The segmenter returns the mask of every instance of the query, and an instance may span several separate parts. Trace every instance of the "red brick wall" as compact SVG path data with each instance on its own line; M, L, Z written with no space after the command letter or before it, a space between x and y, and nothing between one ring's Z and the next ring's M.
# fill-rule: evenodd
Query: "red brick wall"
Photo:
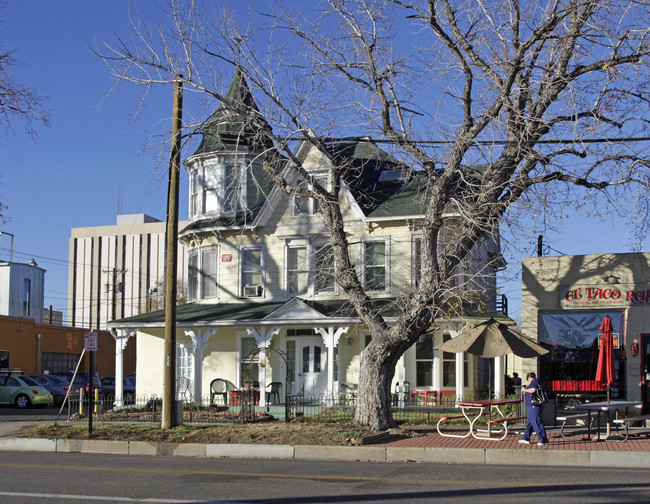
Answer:
M37 334L41 334L40 347L40 352L49 352L68 353L80 355L84 347L84 335L88 329L42 324L37 324L31 319L0 316L0 350L10 350L10 368L20 368L26 373L36 373L38 365L37 359L38 341ZM98 331L98 350L96 354L96 370L100 377L115 376L115 340L108 331ZM135 372L136 354L136 348L135 337L131 337L124 351L124 375ZM79 371L88 372L88 358L86 354Z

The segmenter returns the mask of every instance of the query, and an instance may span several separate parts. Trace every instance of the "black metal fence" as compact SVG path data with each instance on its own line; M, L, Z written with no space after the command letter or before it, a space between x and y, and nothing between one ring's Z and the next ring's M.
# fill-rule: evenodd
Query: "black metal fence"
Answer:
M226 403L209 405L210 400L209 396L203 397L201 401L180 400L183 410L182 422L188 424L242 424L275 419L284 421L301 420L320 422L348 422L353 420L356 406L357 393L339 393L314 396L290 396L287 404L275 404L262 407L255 404L255 399L253 395L242 394L234 404ZM130 396L129 403L116 407L120 402L113 396L106 396L92 402L94 422L149 422L158 423L162 421L162 398L154 396ZM452 394L445 394L430 401L424 396L405 394L394 394L391 406L393 417L398 424L409 425L435 424L440 416L461 412L455 407L456 397ZM88 401L75 396L68 399L68 420L73 421L88 421ZM524 406L520 403L504 406L504 414L511 416L525 416ZM473 396L465 395L464 400L486 399L487 395L477 394Z

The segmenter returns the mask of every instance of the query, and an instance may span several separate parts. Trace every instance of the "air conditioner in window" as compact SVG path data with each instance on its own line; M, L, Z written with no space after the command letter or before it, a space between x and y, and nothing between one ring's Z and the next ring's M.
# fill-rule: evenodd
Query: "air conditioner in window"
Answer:
M258 284L246 284L248 285L244 285L243 292L244 297L261 297L262 293L262 286Z

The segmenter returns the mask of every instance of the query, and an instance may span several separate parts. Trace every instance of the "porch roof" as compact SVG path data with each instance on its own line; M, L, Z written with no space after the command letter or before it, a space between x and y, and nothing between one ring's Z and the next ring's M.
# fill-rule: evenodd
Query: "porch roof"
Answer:
M315 300L296 297L286 301L262 302L208 303L189 303L177 306L176 311L177 327L245 325L277 325L317 323L338 324L358 323L359 319L352 304L347 299L331 299ZM109 328L123 329L146 328L161 328L165 326L165 309L112 321L108 323ZM397 315L398 309L395 298L377 298L372 301L388 322ZM452 317L456 319L487 319L491 317L510 320L505 314L489 311L475 312L466 310L462 317Z

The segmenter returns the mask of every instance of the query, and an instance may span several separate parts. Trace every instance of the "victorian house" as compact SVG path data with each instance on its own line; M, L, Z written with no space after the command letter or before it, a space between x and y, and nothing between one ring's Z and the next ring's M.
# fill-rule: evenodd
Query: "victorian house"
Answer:
M191 398L207 400L211 382L219 377L241 388L248 379L256 383L263 392L271 382L282 382L291 393L317 397L357 382L361 353L371 337L342 292L337 289L335 265L330 254L328 234L314 199L291 195L274 185L262 167L265 161L281 167L289 161L272 156L272 147L259 140L242 119L220 106L207 123L200 146L184 163L189 175L189 220L178 236L186 248L189 303L177 306L177 376L188 378ZM421 239L417 221L423 217L425 203L421 197L424 178L369 141L331 142L329 147L337 159L348 164L340 200L353 257L357 258L358 274L377 303L384 306L389 323L395 299L417 285L420 269L419 254ZM483 272L476 290L485 293L473 309L440 322L399 360L394 382L409 382L411 389L426 391L450 391L458 396L485 383L487 369L473 356L437 352L435 347L470 325L496 314L496 282L493 258L500 256L498 239L479 244L457 274L469 278L475 270ZM109 322L116 338L124 342L137 333L137 394L162 395L164 371L164 312L158 311ZM316 150L304 144L295 152L311 175L326 187L329 183L328 160ZM255 104L244 78L237 72L226 94L228 101ZM260 404L264 406L265 394L260 395Z

